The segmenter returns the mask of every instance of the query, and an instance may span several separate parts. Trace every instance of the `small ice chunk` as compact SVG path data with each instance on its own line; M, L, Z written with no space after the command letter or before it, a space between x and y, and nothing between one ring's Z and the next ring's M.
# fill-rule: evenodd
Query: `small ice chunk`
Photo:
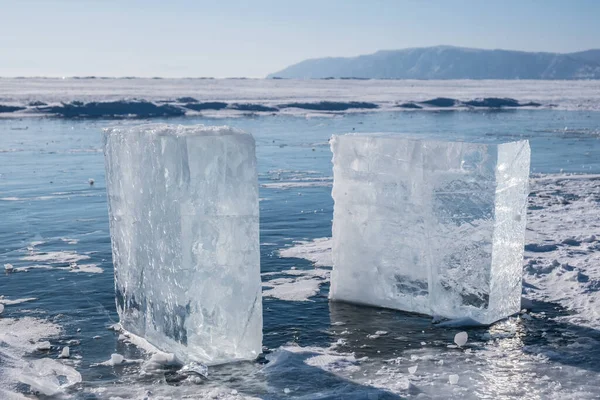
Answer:
M162 371L165 367L172 366L177 366L181 365L180 361L176 358L175 354L171 353L157 352L152 354L151 358L143 364L143 369L148 372Z
M70 356L70 350L69 346L64 346L58 358L69 358Z
M183 366L178 372L184 374L194 374L199 375L204 377L208 377L208 368L206 365L199 363L195 362L191 362Z
M180 126L154 124L106 129L104 137L106 180L118 315L124 329L142 338L163 351L176 354L177 358L186 363L193 361L213 365L239 360L254 360L262 351L262 288L260 275L259 208L255 142L251 135L228 127Z
M53 396L62 393L64 389L82 381L82 377L74 368L64 365L57 361L47 358L34 360L27 365L20 374L18 378L20 382L30 386L31 390L49 396Z
M4 306L1 302L0 304L0 314L2 314L4 310Z
M459 379L459 375L453 374L451 375L449 375L449 383L452 385L454 385L458 383Z
M460 347L462 347L466 344L468 340L468 336L467 332L463 331L456 334L454 338L454 343Z
M519 311L522 285L522 267L529 175L530 151L528 141L498 144L428 141L408 139L398 135L366 134L331 137L334 181L332 192L334 207L332 242L333 269L331 275L330 299L434 315L452 319L468 317L482 324L489 324Z
M12 272L14 268L12 264L8 263L4 264L5 271L8 272Z
M389 332L385 331L379 330L381 331L376 331L375 334L381 336L385 335Z
M582 240L583 242L590 243L596 241L596 237L595 235L591 235L587 237Z
M36 350L41 351L46 351L51 349L51 343L48 341L41 341L36 344Z
M419 365L414 365L416 366L409 367L408 370L410 374L415 374L417 372L418 366Z
M115 366L115 365L119 365L124 363L125 359L122 355L116 353L112 353L114 354L111 354L111 358L109 362L111 366L112 365Z
M286 394L288 394L292 391L288 388L284 388L283 392Z

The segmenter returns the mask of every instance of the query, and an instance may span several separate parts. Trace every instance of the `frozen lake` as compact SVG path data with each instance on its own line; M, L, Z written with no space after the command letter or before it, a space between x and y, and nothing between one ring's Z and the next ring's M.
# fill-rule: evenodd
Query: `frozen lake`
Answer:
M17 382L30 361L46 357L56 359L65 345L70 347L70 357L61 361L79 371L82 381L65 390L65 397L86 399L237 398L295 399L374 398L596 398L600 387L600 177L600 116L594 96L575 99L578 88L597 88L598 83L568 82L575 89L560 91L562 83L557 81L548 92L526 91L509 93L510 84L493 92L465 88L465 99L486 95L505 95L524 101L548 100L552 93L588 106L537 110L338 113L330 115L270 115L209 118L201 115L152 120L177 124L230 125L250 132L256 137L260 188L261 256L264 308L264 356L255 362L209 368L208 378L179 373L175 367L149 367L150 355L110 328L117 320L114 299L114 286L100 133L102 127L135 122L107 120L73 120L42 118L0 118L0 267L8 263L13 272L0 274L0 302L5 306L0 318L0 398L28 393L28 386ZM330 303L327 299L330 264L329 246L333 202L331 198L331 154L328 143L331 134L350 132L397 132L418 137L489 142L529 139L532 151L532 174L524 268L523 313L483 329L432 325L431 318L407 313ZM36 81L27 83L23 91L0 79L2 103L36 100ZM297 85L288 98L353 100L353 89L316 98ZM424 94L394 95L394 100L416 101L458 92L451 88ZM379 87L366 87L367 95L358 100L381 101ZM104 364L115 352L132 361L116 366ZM465 330L470 337L463 348L454 347L454 336ZM59 101L62 97L49 89L44 101ZM167 88L152 99L174 96ZM213 99L237 102L239 95L227 99L215 94ZM191 89L175 95L201 95ZM78 94L69 93L69 99L80 99ZM284 80L267 84L288 85ZM38 344L47 340L50 348ZM361 81L347 85L367 85Z

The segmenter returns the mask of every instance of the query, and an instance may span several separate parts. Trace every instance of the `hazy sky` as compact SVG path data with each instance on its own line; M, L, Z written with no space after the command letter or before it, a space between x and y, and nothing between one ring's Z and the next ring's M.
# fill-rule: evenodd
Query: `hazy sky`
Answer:
M566 52L600 47L600 0L251 0L37 0L0 0L0 76L71 76L75 75L195 77L204 76L227 77L238 76L261 77L307 58L330 56L353 56L382 50L445 44L471 47Z

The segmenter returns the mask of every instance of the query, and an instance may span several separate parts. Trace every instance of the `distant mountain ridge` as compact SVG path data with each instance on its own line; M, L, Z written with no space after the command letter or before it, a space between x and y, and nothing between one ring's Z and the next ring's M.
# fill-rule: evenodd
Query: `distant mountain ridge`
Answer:
M436 47L413 48L398 50L383 50L372 54L353 57L334 57L311 59L306 60L269 75L268 78L321 79L326 78L415 79L544 79L552 80L563 79L600 79L600 49L569 53L527 52L523 51L478 49L449 46L434 46Z

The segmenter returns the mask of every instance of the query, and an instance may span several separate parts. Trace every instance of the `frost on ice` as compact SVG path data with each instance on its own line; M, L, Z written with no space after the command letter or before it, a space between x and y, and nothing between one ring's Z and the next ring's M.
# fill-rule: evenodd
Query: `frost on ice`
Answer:
M525 141L497 145L413 140L391 135L345 135L332 137L334 173L333 269L330 295L331 299L411 311L449 318L469 318L486 325L520 310L522 265L530 155L529 144Z
M115 271L117 306L123 328L146 339L161 350L172 353L182 362L194 361L209 364L256 358L262 349L262 302L259 263L258 196L255 144L251 135L226 127L147 125L129 128L114 128L105 131L104 143L110 223Z

